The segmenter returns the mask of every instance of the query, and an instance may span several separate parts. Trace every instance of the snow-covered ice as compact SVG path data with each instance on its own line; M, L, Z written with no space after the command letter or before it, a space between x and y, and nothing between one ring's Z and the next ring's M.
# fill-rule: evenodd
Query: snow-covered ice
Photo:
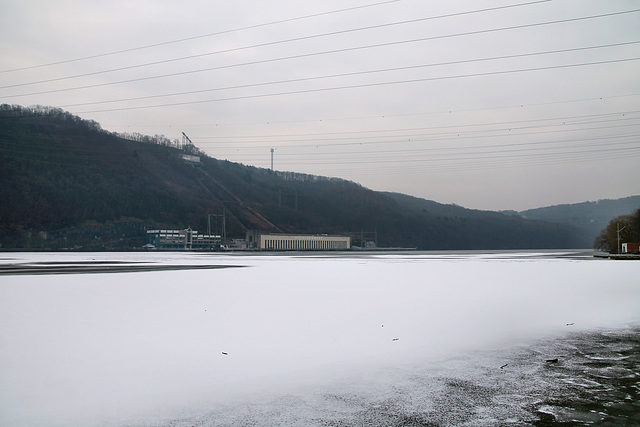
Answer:
M348 389L353 399L372 401L410 383L411 373L427 369L434 378L451 369L464 376L455 361L483 351L494 352L576 332L625 327L640 321L640 263L597 259L568 252L421 253L358 253L340 254L62 253L0 253L0 266L36 264L42 267L99 263L126 265L237 266L241 268L75 274L21 274L0 276L0 425L25 426L85 425L182 425L177 422L213 413L221 425L230 424L234 414L246 412L250 402L279 402L301 411L299 425L322 416L319 406L344 407L344 393L327 400L333 388ZM418 406L416 392L406 398ZM260 417L270 417L265 403ZM282 425L296 425L295 417ZM319 404L312 396L325 396ZM503 362L489 358L489 365Z

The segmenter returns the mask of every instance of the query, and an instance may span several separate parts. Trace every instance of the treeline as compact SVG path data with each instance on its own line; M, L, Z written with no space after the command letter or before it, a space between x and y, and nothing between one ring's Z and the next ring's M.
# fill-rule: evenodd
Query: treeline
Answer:
M596 238L594 242L594 249L612 253L620 253L622 243L640 243L640 207L629 215L622 215L612 219Z
M490 212L471 210L401 195L376 192L350 181L289 172L272 171L208 157L191 144L179 144L160 135L149 137L138 134L116 134L105 131L95 122L83 120L57 108L5 106L0 107L0 189L0 242L3 248L72 248L86 250L134 248L145 244L145 228L190 228L222 234L221 216L225 214L226 236L242 238L248 229L296 233L356 233L377 237L377 246L428 249L508 249L590 247L595 236L582 236L573 227ZM199 168L181 158L185 152L202 156Z
M552 206L528 210L518 213L524 218L570 225L578 229L582 235L587 236L592 239L599 235L603 229L607 227L611 219L623 215L629 215L640 206L640 196L631 196L613 200L608 199L578 203Z
M191 143L185 143L178 139L170 139L164 135L158 134L152 136L143 134L136 132L109 132L103 129L99 123L92 120L83 119L70 113L60 108L48 106L36 105L26 107L18 105L0 104L0 118L39 118L41 122L48 121L60 123L71 123L78 127L87 129L89 131L103 133L107 135L112 135L125 140L176 148L195 155L205 155L205 153Z
M135 132L127 132L121 133L115 132L112 134L126 140L150 144L162 145L162 146L178 148L180 147L180 140L176 139L172 140L163 135L159 135L157 134L153 136L146 135Z
M206 154L201 150L190 142L184 142L179 139L175 139L171 140L164 135L157 134L152 136L142 134L135 132L126 132L122 133L118 132L113 132L112 135L116 136L116 137L130 141L157 145L179 149L187 154L199 156L205 156Z
M77 127L80 127L93 132L105 132L99 123L92 120L83 119L57 107L37 105L26 107L18 105L0 104L0 118L5 119L20 119L37 118L42 122L47 122L52 124L59 123L70 123Z

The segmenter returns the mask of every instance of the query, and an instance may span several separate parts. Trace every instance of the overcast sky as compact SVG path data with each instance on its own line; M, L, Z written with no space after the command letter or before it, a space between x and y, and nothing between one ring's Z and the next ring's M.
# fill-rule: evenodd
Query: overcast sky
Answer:
M522 209L640 194L640 0L468 0L343 0L337 1L251 0L217 1L122 0L0 0L0 103L55 106L100 123L108 131L162 134L177 140L183 133L212 157L268 168L274 147L274 169L350 179L374 190L394 191L482 210Z

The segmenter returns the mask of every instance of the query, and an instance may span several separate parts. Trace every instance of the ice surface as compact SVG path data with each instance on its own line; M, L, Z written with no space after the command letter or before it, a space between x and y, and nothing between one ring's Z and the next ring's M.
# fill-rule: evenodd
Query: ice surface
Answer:
M350 411L339 393L331 404L326 390L346 380L355 400L383 401L398 368L397 389L411 382L409 372L432 365L446 370L458 358L479 351L501 349L575 331L622 327L640 320L640 263L593 259L564 252L478 253L431 254L418 252L402 254L301 255L162 253L1 253L0 264L123 262L133 264L241 266L245 268L96 274L0 275L0 425L156 425L211 412L214 408L237 408L217 415L222 419L237 411L238 403L285 398L291 390L310 390L299 406L301 411L319 411L315 391L322 390L322 404ZM444 382L436 386L474 392L467 383ZM486 404L478 390L478 411ZM429 371L435 378L443 373Z

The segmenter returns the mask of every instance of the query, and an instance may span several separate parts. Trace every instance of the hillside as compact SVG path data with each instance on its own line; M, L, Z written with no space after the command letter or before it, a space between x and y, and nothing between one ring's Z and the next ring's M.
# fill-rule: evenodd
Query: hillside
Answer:
M43 107L27 108L3 105L0 109L0 160L3 166L0 175L0 241L2 248L51 249L72 248L84 250L135 248L144 245L146 228L192 228L205 233L210 217L212 233L220 233L219 215L225 210L228 237L243 237L247 228L283 232L324 233L375 232L379 246L430 249L508 249L590 247L595 236L584 236L576 227L442 204L399 194L377 192L345 180L262 169L207 157L194 146L180 147L163 137L131 137L105 132L97 123L83 120L61 110ZM201 162L197 164L183 159L184 154L200 155Z
M422 234L421 239L425 241L434 236L451 239L449 243L440 242L440 247L431 249L494 249L517 248L590 248L593 242L593 237L585 237L572 226L566 226L551 222L531 220L496 212L467 209L456 205L445 205L436 202L396 193L385 193L397 202L403 210L411 213L417 221L423 223L425 227L415 231Z
M596 236L608 225L610 221L618 216L630 214L636 209L640 208L640 195L613 200L602 200L572 204L566 204L534 209L525 211L518 213L524 218L545 221L569 225L575 227L580 230L583 235L588 236Z

